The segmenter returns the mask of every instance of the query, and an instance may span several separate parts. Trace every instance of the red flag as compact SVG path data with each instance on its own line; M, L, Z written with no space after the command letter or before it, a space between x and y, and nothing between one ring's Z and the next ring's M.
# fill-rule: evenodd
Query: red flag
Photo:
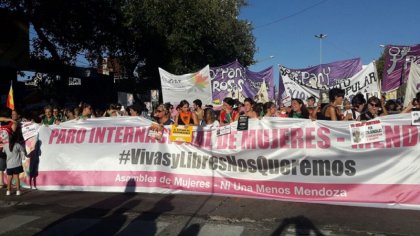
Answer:
M14 103L13 90L12 83L11 85L7 99L6 103L6 107L7 107L12 110L16 109L15 108Z

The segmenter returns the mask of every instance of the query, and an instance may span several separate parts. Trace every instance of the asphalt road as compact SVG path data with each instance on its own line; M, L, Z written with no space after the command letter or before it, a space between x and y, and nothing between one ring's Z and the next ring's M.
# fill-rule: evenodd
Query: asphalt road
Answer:
M420 235L420 211L361 207L356 207L276 201L230 197L128 193L68 192L29 190L24 190L21 196L6 196L3 188L0 192L0 234L5 235L154 235L260 235Z

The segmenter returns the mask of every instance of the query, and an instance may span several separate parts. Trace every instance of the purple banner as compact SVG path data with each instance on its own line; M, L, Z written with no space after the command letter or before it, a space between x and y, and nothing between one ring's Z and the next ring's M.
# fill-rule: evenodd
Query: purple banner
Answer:
M262 102L274 100L274 87L273 66L259 72L253 72L244 67L237 61L236 61L229 64L218 67L214 67L210 68L210 74L212 86L212 96L214 104L221 104L225 97L230 97L239 99L241 102L245 98L249 97Z
M290 80L297 83L299 85L312 89L323 90L327 90L335 85L340 83L343 79L347 79L353 76L362 69L362 64L360 58L356 58L354 59L346 60L329 63L303 69L291 69L280 65L279 71L280 75L279 78L279 82L278 103L282 104L285 98L286 92L284 84L284 80Z
M382 92L388 92L396 89L406 82L408 78L409 68L409 63L412 62L420 63L420 45L409 46L405 46L387 45L384 51L385 56L384 61L384 67L382 85Z
M356 58L354 59L346 60L329 63L303 69L290 69L280 65L280 76L288 76L292 80L296 82L301 85L314 89L327 89L341 82L342 79L348 79L354 75L362 69L362 64L360 58Z

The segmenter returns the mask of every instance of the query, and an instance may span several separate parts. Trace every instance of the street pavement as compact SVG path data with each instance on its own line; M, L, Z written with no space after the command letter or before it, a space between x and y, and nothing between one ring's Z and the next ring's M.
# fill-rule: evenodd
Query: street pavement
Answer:
M202 236L229 235L409 235L420 235L420 211L362 207L357 207L277 201L245 198L208 196L202 195L182 195L131 193L118 193L24 190L21 196L6 196L3 188L0 192L0 235L24 235L198 235Z

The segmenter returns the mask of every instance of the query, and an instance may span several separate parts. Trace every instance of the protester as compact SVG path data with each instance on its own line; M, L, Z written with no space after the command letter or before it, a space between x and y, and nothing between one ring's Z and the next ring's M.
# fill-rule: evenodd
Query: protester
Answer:
M92 113L92 109L91 105L87 103L83 103L81 106L81 111L82 109L81 116L80 114L79 119L87 119L92 118L94 117Z
M292 109L288 116L291 118L301 118L308 119L309 117L309 113L305 105L302 100L297 98L293 98L291 102L291 107Z
M0 151L1 151L0 156L0 189L4 187L5 186L4 179L4 171L6 171L7 165L6 166L6 161L7 155L1 150L3 149L1 146Z
M223 99L223 103L221 113L220 111L219 119L220 125L224 125L229 124L239 119L239 112L235 110L233 110L234 102L233 98L227 97Z
M253 119L258 118L258 114L253 110L255 103L251 98L246 98L244 101L244 105L245 111L244 115L251 119Z
M204 122L206 122L202 125L210 126L214 127L219 126L219 121L217 119L217 115L215 111L211 108L205 108L204 111Z
M257 115L258 118L262 118L263 117L265 113L264 113L263 108L264 104L261 102L256 103L254 104L253 109Z
M318 118L320 120L331 120L333 121L342 120L342 116L339 107L342 103L344 98L345 92L343 89L336 88L332 88L328 93L330 102L329 104L323 107Z
M180 111L178 115L176 116L175 121L175 125L193 125L197 126L199 124L198 122L197 115L193 112L190 111L189 102L185 100L182 100L179 105L180 107Z
M155 110L154 113L154 117L156 122L161 125L171 125L175 122L170 118L170 113L166 106L164 104L160 104Z
M19 174L23 172L22 161L23 158L26 154L25 149L19 142L23 140L18 140L18 137L15 132L9 135L9 144L4 147L3 151L7 156L7 170L6 168L7 175L7 179L8 183L6 195L11 195L12 179L16 180L15 181L16 187L16 195L21 195L20 188L20 183Z
M52 111L52 107L50 106L46 106L44 109L44 116L42 120L42 124L46 125L50 125L57 124L60 122L53 116Z
M385 107L388 112L388 114L398 114L402 111L398 111L397 109L398 105L396 101L394 100L388 100L387 102L386 100Z
M199 124L203 121L204 117L204 110L202 108L202 101L199 99L197 99L193 101L193 110L197 117Z
M17 125L15 120L11 118L7 118L6 116L9 116L4 112L2 112L4 116L0 117L1 127L2 132L5 132L4 135L1 135L0 152L1 152L0 157L0 188L3 188L5 184L4 183L4 170L5 172L7 167L6 160L7 156L6 155L2 150L3 149L5 145L7 145L8 140L2 140L4 139L8 139L8 136L12 133L17 130Z
M277 116L281 118L285 118L289 117L289 111L290 109L288 107L282 106L277 114Z
M68 108L70 109L66 109L65 115L66 121L68 121L76 119L76 117L74 113L74 109Z
M410 104L400 113L410 113L412 111L420 111L420 92L418 92L412 102L408 103Z
M264 115L265 113L264 117L275 117L277 116L276 111L276 105L272 102L266 102L264 105Z
M312 120L316 120L316 114L318 111L318 107L316 103L316 98L312 96L307 99L307 107L309 114L309 118Z
M119 104L113 103L111 104L109 104L108 109L104 112L103 117L115 117L120 116L119 112L121 108L122 107L117 105Z
M63 121L62 116L60 112L60 110L58 106L54 106L52 112L53 117L54 115L55 120L59 122Z
M366 103L366 101L363 94L359 93L352 98L351 103L352 108L348 111L346 110L344 114L344 120L350 121L353 120L360 120L360 115L363 111Z
M373 119L378 117L381 116L387 115L387 112L384 105L380 99L376 97L370 97L367 102L367 109L364 113L360 115L360 119L361 121L365 121ZM378 109L382 108L382 111Z

